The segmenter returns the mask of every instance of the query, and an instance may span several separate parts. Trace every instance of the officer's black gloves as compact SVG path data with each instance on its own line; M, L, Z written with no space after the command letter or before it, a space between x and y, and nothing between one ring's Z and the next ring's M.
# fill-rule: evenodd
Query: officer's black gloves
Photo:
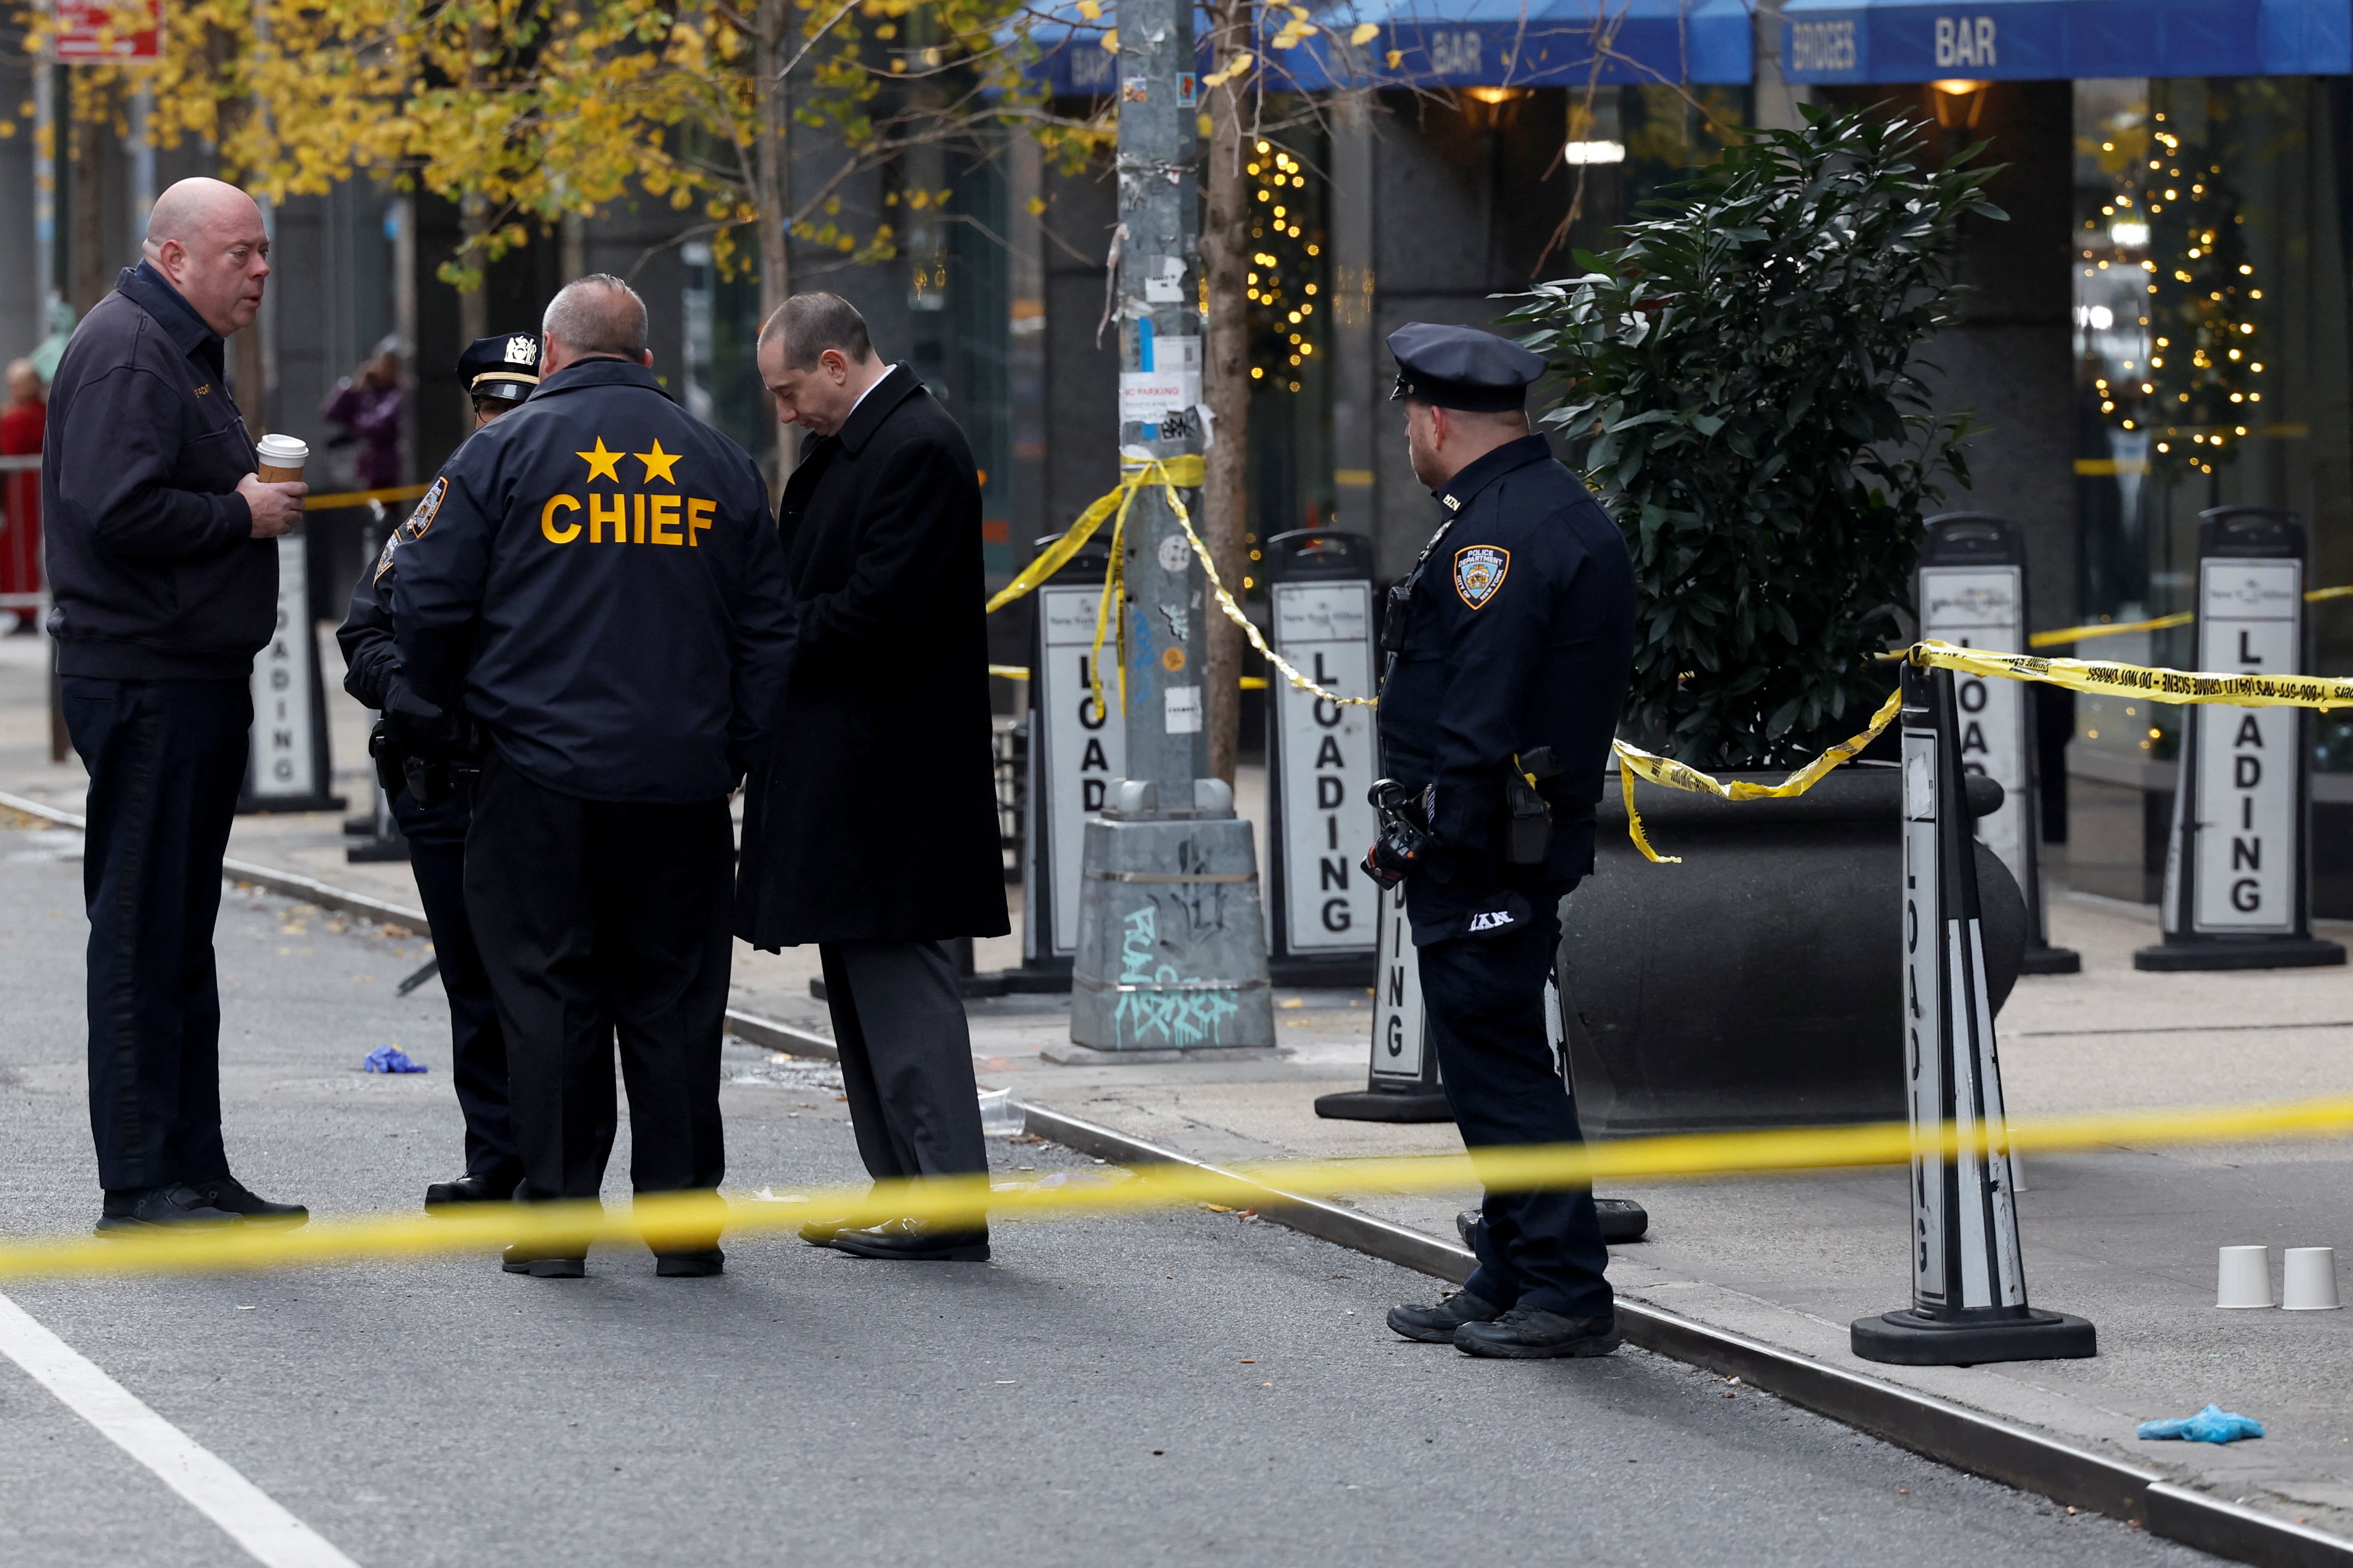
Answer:
M453 768L471 765L478 758L466 725L457 717L414 692L405 680L396 676L386 689L383 720L371 738L371 754L376 759L378 776L389 796L406 789L418 806L435 805L451 792Z
M1439 847L1439 840L1423 823L1416 793L1394 779L1377 780L1368 795L1381 819L1376 843L1361 863L1366 873L1382 889L1395 889L1415 871L1428 868Z

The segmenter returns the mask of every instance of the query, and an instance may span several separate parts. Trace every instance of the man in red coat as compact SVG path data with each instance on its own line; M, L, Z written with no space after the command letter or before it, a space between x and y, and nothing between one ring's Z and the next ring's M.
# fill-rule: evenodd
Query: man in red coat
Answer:
M0 473L0 595L36 595L42 588L39 496L40 478L37 467ZM41 453L46 426L46 385L31 360L19 359L7 367L6 381L9 403L0 414L0 456L37 457ZM15 616L13 630L29 632L34 626L34 604L11 599L1 601Z

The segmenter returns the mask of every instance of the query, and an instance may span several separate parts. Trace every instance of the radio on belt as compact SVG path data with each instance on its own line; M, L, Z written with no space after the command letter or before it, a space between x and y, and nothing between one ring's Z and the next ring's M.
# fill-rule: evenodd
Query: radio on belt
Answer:
M2135 967L2153 971L2317 966L2345 963L2343 945L2311 935L2306 827L2309 817L2310 725L2304 709L2187 705L2161 910L2164 941L2136 952ZM2304 613L2306 530L2295 513L2269 508L2227 507L2200 513L2196 668L2223 674L2295 675L2309 670Z

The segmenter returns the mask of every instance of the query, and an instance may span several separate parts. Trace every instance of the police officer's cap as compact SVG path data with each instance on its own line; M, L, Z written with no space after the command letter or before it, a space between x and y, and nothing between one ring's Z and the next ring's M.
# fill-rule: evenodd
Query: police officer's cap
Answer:
M1409 399L1438 406L1472 412L1513 411L1524 408L1527 388L1544 374L1547 363L1541 356L1499 335L1467 327L1411 322L1392 332L1386 341L1399 367L1391 399Z
M496 334L477 340L464 351L459 363L459 375L470 395L518 402L528 396L539 382L540 341L536 331Z

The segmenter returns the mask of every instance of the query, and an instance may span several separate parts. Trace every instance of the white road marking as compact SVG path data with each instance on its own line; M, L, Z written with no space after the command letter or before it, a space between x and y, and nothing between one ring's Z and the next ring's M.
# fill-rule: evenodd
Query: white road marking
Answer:
M152 1471L267 1568L360 1568L353 1561L216 1455L184 1434L5 1297L0 1294L0 1351L100 1432Z

